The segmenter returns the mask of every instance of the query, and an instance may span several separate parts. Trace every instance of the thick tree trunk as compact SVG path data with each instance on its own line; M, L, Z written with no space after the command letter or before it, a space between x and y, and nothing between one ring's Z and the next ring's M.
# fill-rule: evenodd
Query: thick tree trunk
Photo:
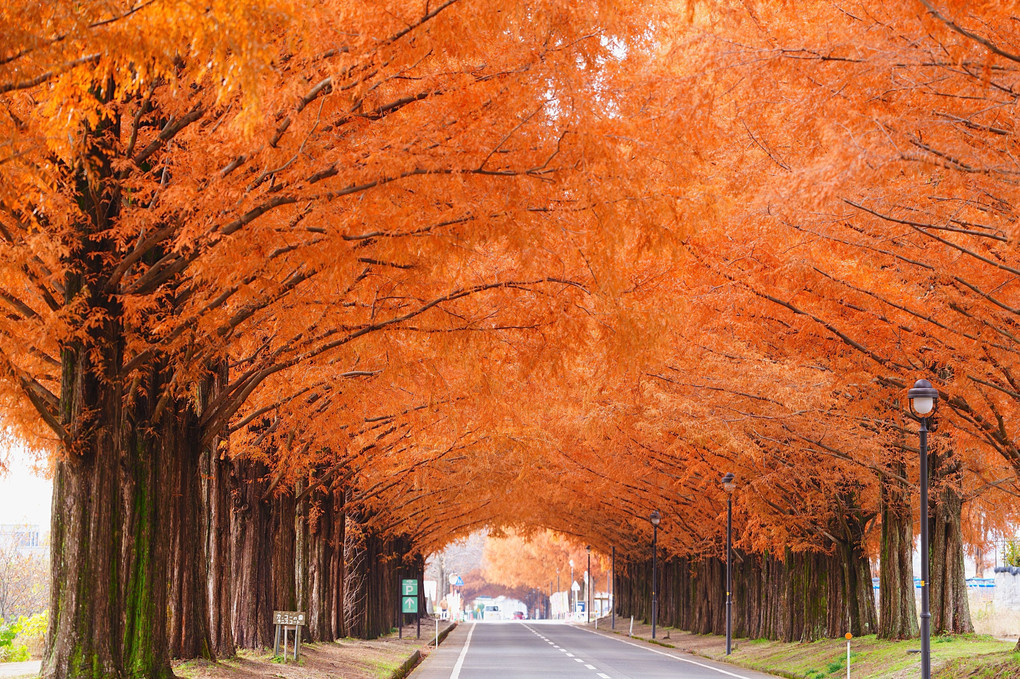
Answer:
M233 583L232 568L231 518L232 512L233 465L228 456L229 438L225 435L214 436L208 446L202 449L198 463L199 497L201 501L201 557L206 569L205 591L208 635L211 653L215 657L232 657L236 651L233 639L231 587ZM201 412L218 393L228 378L228 366L221 362L211 377L200 384L196 412ZM200 437L204 432L196 431L195 435Z
M203 507L203 519L204 551L208 565L207 592L208 627L211 650L216 657L231 657L236 651L233 637L231 588L233 583L232 572L231 512L232 462L214 446L202 453L200 460Z
M51 679L136 677L159 678L172 676L166 642L167 576L168 549L164 534L163 508L160 449L151 439L138 435L119 442L116 427L97 433L92 449L69 455L56 463L52 527L53 572L50 625L43 675Z
M881 533L879 591L880 613L879 617L878 638L894 640L919 637L918 615L914 590L912 557L913 547L913 523L908 492L900 482L885 476L881 481ZM899 462L892 471L902 478L905 474L905 465Z
M156 429L136 434L130 438L126 456L128 472L122 482L121 492L125 508L126 532L122 548L125 562L124 625L124 672L131 677L172 677L166 635L167 627L169 542L167 538L167 491L171 490L165 476L167 457L175 452L161 445L173 426L177 414L168 405ZM137 410L136 424L151 423L156 404L142 399ZM154 389L148 397L154 401L156 394L162 394L162 389Z
M312 517L309 529L309 595L308 608L309 632L315 640L333 640L334 627L331 616L332 588L335 575L332 571L333 553L336 547L334 532L334 510L331 493L316 493L310 513Z
M827 636L835 638L850 631L855 637L875 633L878 627L878 617L875 604L870 561L863 545L863 524L859 520L854 525L855 535L848 541L841 543L834 558L837 562L832 564L842 576L839 584L841 591L841 606L831 618Z
M303 494L305 487L305 482L299 479L295 485L295 495L296 499L294 517L294 574L295 606L298 611L309 611L309 502L307 495ZM310 625L306 625L302 630L304 641L311 641L315 638L311 632Z
M201 478L203 457L195 412L185 404L179 404L182 415L166 433L162 444L172 452L168 459L170 506L169 532L170 536L170 594L169 645L171 656L179 658L214 657L209 631L208 583L209 563L205 545L204 513L209 501L202 496L210 488Z
M273 595L271 601L272 608L276 610L296 610L297 601L296 592L296 535L295 528L296 504L294 496L288 492L272 498L272 538L271 551L273 568L272 577Z
M869 519L859 506L857 492L852 489L840 495L844 509L835 519L829 533L838 538L833 554L829 557L830 587L835 593L829 600L830 612L826 635L831 638L841 637L848 632L858 636L876 633L878 626L878 617L875 604L870 561L865 546L865 534Z
M973 633L973 626L970 614L964 567L964 552L961 515L963 502L959 491L960 464L951 450L946 450L942 439L932 446L931 461L931 471L934 506L929 509L931 601L931 628L933 634Z
M98 298L108 244L98 239L83 239L82 252L76 253L82 269L65 280L67 302L83 305L92 324L87 342L79 340L62 347L61 422L66 433L65 449L55 465L51 539L52 561L51 617L42 674L49 679L171 678L166 640L167 578L168 547L165 534L163 461L158 443L162 428L152 421L155 394L162 391L154 373L126 409L121 372L123 345L119 305L111 298ZM82 193L94 201L99 201L83 179ZM98 210L114 211L107 202ZM115 205L117 196L102 196Z
M234 477L235 485L231 518L232 570L233 577L232 604L233 639L236 646L246 648L266 647L272 643L272 543L271 536L272 518L271 503L264 498L268 485L265 478L266 468L260 463L240 459L234 461Z
M961 522L962 500L956 488L947 483L939 493L931 524L931 585L932 633L937 634L973 633L973 626L970 613L964 566L964 553Z

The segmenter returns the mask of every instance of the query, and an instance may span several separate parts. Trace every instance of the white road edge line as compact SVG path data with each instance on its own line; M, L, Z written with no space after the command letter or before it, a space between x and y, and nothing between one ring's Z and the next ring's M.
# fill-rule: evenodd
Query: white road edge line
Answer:
M752 679L746 675L738 674L702 663L675 655L667 652L661 651L639 644L627 641L619 638L615 635L601 634L585 628L578 627L584 631L602 637L612 639L621 643L639 648L683 662L695 665L737 679Z
M472 623L472 626L468 633L465 643L451 674L449 679L458 679L466 656L473 633L478 623Z

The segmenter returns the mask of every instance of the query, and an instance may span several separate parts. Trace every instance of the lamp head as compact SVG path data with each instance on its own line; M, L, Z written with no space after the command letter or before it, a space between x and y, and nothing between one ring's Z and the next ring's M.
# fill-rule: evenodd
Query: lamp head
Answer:
M591 547L592 546L588 545L586 547L586 551L590 556L591 551Z
M734 481L734 474L728 471L721 480L722 485L725 491L729 493L735 492L736 485Z
M652 525L656 527L660 524L661 516L658 510L654 510L650 516L650 521Z
M936 409L938 400L938 392L927 379L920 379L915 382L915 386L908 391L908 398L911 412L920 417L927 417Z

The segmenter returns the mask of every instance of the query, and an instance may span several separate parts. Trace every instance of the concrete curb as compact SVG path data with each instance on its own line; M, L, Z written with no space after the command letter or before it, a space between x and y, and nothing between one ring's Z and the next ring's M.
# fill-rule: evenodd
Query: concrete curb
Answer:
M404 679L421 661L422 657L419 650L415 650L399 668L393 672L390 679Z
M420 649L416 649L404 662L404 663L391 674L391 679L404 679L420 664L423 659ZM447 637L459 624L454 622L441 631L438 636L438 641L440 645ZM426 643L425 648L433 647L434 640Z

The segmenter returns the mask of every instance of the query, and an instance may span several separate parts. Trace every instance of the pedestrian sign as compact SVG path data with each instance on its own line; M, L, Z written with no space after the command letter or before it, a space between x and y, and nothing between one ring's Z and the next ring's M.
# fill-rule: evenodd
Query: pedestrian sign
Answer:
M418 612L418 601L417 596L406 596L402 598L402 613L409 614L414 614Z

